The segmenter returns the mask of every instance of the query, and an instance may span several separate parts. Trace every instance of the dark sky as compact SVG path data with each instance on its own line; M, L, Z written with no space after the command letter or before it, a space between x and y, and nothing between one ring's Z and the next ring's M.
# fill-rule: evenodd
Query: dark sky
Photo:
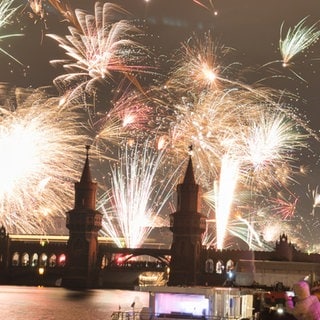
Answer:
M310 25L320 19L320 2L316 0L271 0L267 1L247 0L198 0L209 8L207 9L191 0L123 0L113 1L132 13L132 17L136 19L145 19L150 28L146 31L153 35L159 49L167 53L176 49L194 33L201 34L211 29L213 35L219 42L236 50L237 54L236 59L245 65L255 68L280 58L278 47L280 35L280 26L284 22L284 31L295 25L302 19L308 16L308 24ZM49 60L57 58L62 52L54 41L43 34L48 33L58 33L62 35L69 33L66 29L67 23L62 21L61 14L45 3L46 17L46 24L36 16L30 17L30 8L27 1L23 1L23 6L17 17L17 21L1 33L18 32L22 29L23 37L6 39L0 42L1 47L7 50L23 63L22 67L4 55L0 54L0 81L9 81L24 87L30 86L34 87L51 84L54 77L64 71L51 67ZM307 51L295 57L294 68L306 81L302 82L294 76L293 81L285 82L274 80L265 84L287 88L300 95L302 106L311 116L313 127L320 127L317 114L320 100L320 93L318 89L320 60L320 42ZM73 0L69 2L73 8L81 8L93 13L94 0ZM293 76L291 72L282 68L279 64L270 65L279 74ZM261 70L257 77L270 77L270 72L266 68ZM214 16L214 10L219 14Z

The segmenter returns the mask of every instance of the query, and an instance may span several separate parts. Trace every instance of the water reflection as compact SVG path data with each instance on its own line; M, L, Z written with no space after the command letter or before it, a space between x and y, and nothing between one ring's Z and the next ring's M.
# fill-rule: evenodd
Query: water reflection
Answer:
M99 320L111 319L112 312L121 309L122 311L129 310L134 301L135 310L137 311L148 305L148 293L122 290L102 290L72 291L61 288L27 287L9 286L0 286L1 319L18 320L27 320L31 319L40 320Z

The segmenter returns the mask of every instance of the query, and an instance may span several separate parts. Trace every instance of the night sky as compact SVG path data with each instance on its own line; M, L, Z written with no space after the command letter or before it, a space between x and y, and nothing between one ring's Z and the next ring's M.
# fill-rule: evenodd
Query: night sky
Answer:
M245 67L256 68L256 80L270 77L275 74L291 78L293 80L273 79L263 83L271 86L288 89L299 95L301 107L308 113L315 129L320 126L317 115L320 94L318 89L320 60L320 42L293 58L293 70L299 74L305 81L301 81L289 71L282 68L280 63L274 63L259 69L263 65L280 59L280 55L278 45L280 37L280 27L284 22L283 33L294 26L302 19L307 17L308 26L314 23L319 19L320 5L316 0L301 1L295 0L274 1L236 0L221 1L211 0L199 0L206 8L191 0L126 0L113 1L132 13L132 18L142 21L147 28L146 32L152 35L157 47L157 55L172 53L193 34L200 35L210 30L216 41L235 50L235 59ZM45 21L34 15L28 5L27 1L23 1L23 5L14 24L6 28L10 33L23 33L24 37L12 38L1 41L2 47L24 64L21 66L2 54L0 58L1 76L1 81L8 81L22 87L35 87L52 84L52 79L63 72L51 66L49 61L63 55L62 51L53 40L45 36L46 32L63 35L68 34L67 23L56 10L44 2L45 14ZM72 8L80 8L92 13L95 1L70 1Z
M266 1L250 0L148 0L108 1L118 4L132 13L132 19L137 20L139 25L144 25L158 56L168 57L194 34L201 35L209 30L216 41L234 49L234 56L244 69L256 70L248 78L248 83L263 80L263 84L272 87L291 91L299 97L293 102L310 121L313 129L317 131L320 129L319 109L320 97L320 41L304 52L300 53L293 58L292 71L283 68L280 62L275 62L281 59L279 51L280 28L283 22L283 33L307 16L308 26L320 20L320 2L316 0L270 0ZM22 37L4 39L0 43L2 47L22 63L23 67L4 54L0 54L0 81L9 82L17 86L35 88L52 84L53 79L65 71L50 65L49 60L63 57L63 52L53 40L44 35L48 33L66 35L68 24L57 10L44 1L45 21L32 13L27 1L23 1L13 24L7 27L2 33L24 33ZM303 161L313 164L308 177L303 179L297 190L304 194L308 184L316 186L320 178L320 171L317 166L319 145L315 144L314 155L305 155ZM315 236L314 231L319 227L320 217L310 215L312 207L301 208L306 220L313 220L310 235L310 242ZM92 14L95 1L74 0L69 2L73 8L85 9Z

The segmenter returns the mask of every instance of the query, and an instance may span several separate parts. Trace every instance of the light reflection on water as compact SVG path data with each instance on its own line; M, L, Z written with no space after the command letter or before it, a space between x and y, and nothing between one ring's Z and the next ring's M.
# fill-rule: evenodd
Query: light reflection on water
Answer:
M139 311L143 307L148 305L148 293L122 290L101 290L73 291L62 288L29 287L7 286L0 286L0 319L7 320L86 320L90 319L99 320L110 320L112 312L118 310L120 305L122 311L132 310L131 305L135 301L135 311Z

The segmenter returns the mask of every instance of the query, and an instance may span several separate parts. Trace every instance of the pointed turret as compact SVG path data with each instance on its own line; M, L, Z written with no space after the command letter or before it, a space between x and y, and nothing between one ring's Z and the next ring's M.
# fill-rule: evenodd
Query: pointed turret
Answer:
M190 155L187 168L183 182L183 184L191 184L195 185L196 184L193 170L192 159Z
M170 275L168 285L172 286L183 285L196 285L200 283L200 256L202 245L202 235L205 231L206 223L205 217L199 213L200 207L200 190L199 186L195 181L191 156L190 155L184 178L182 183L177 186L177 211L170 215L170 229L173 233L173 238L171 250Z
M88 183L88 182L92 182L91 172L90 168L89 159L89 154L90 146L87 145L86 148L87 152L86 153L86 158L85 163L82 174L80 181L81 184Z
M89 152L90 146L86 146L86 158L80 181L75 184L75 208L83 208L95 210L96 201L96 197L97 183L92 181L90 166L89 161Z
M178 195L177 204L177 212L182 212L180 213L185 214L188 212L199 212L201 203L200 198L200 192L199 185L195 181L192 160L191 155L189 158L187 167L184 178L182 183L177 186L177 197Z
M80 181L75 183L75 208L67 212L67 220L66 225L69 230L68 251L67 263L66 268L66 272L63 278L63 286L67 287L88 288L96 286L97 278L97 269L98 233L102 226L102 214L96 210L96 197L97 183L92 181L89 160L89 151L90 147L86 145L86 158Z

